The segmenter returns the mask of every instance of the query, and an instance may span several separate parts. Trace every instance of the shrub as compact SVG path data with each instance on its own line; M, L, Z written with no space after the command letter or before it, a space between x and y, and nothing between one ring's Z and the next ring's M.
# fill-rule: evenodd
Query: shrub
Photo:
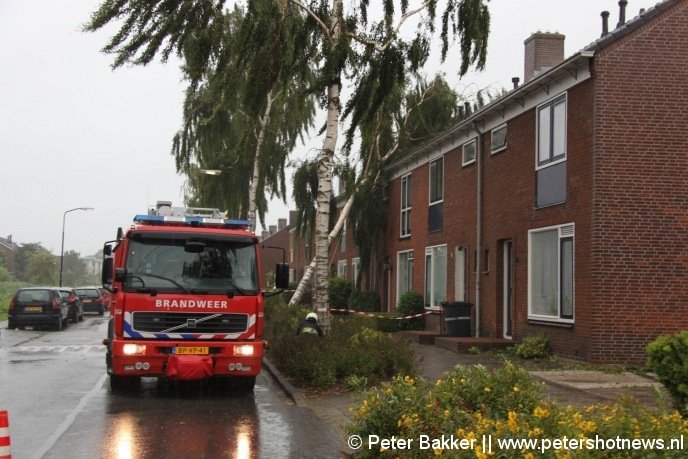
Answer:
M503 458L568 457L605 458L626 457L685 457L685 451L677 448L669 449L671 439L683 439L688 433L688 425L677 412L666 414L652 412L632 401L616 404L602 404L580 409L570 407L562 408L542 398L541 386L525 371L508 362L503 368L491 372L480 366L458 368L453 372L447 373L433 385L421 378L397 377L391 382L364 392L361 403L354 409L352 422L347 426L348 433L367 440L371 434L384 438L411 438L415 440L409 449L383 449L363 447L357 451L357 458L389 457L412 458L440 456L454 458L497 457ZM534 443L535 448L498 449L497 439L516 439L553 440L567 438L586 442L587 447L574 451L553 448L543 453L537 448L542 443ZM594 442L596 438L614 441L618 439L662 439L666 447L655 450L630 450L619 447L599 447ZM433 439L453 436L459 439L475 440L474 448L443 450L420 450L419 439L421 434ZM482 450L482 438L492 437L493 455Z
M688 414L688 331L684 331L673 335L664 335L660 336L654 341L647 346L648 360L649 365L673 397L677 406L684 415Z
M340 277L333 277L329 279L328 290L330 308L339 309L348 309L348 303L352 290L352 284L348 279Z
M400 316L407 316L417 314L424 312L424 299L422 295L413 291L406 291L399 299L397 310ZM419 318L400 321L399 328L407 330L423 330L425 322L424 316Z
M266 319L265 336L271 344L266 356L295 384L303 387L322 388L330 387L340 382L349 382L349 386L365 381L371 385L400 373L411 375L414 371L414 360L412 352L406 343L373 329L374 320L364 317L333 317L331 331L323 337L296 335L298 325L308 311L307 309L289 308L280 297L268 298L265 315Z
M543 333L540 334L528 336L515 346L514 351L517 356L526 359L534 359L547 357L550 353L549 342L547 336Z
M374 291L363 291L353 290L349 298L349 306L352 310L370 312L375 312L380 311L380 299L378 293Z

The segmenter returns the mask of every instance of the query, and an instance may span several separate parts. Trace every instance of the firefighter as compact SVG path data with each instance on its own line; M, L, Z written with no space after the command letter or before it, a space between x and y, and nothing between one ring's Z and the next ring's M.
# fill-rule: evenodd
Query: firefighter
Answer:
M306 317L300 324L297 331L297 335L304 334L310 334L319 336L323 336L323 332L318 323L317 313L311 312L306 315Z

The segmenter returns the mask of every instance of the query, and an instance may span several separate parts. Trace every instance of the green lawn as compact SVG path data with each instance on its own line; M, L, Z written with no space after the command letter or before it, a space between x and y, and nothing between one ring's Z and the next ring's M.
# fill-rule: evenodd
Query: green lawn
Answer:
M15 281L7 281L3 282L0 282L0 321L7 320L7 312L10 301L17 289L27 286L26 283Z

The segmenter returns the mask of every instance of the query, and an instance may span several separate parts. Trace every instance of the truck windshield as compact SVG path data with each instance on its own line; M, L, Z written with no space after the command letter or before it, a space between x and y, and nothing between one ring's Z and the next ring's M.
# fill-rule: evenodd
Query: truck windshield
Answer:
M243 238L211 237L206 238L196 236L182 237L178 234L172 235L151 235L135 234L130 237L126 262L126 280L124 286L125 290L132 291L147 289L163 292L210 293L224 293L231 292L241 295L255 295L259 288L255 244L254 240Z

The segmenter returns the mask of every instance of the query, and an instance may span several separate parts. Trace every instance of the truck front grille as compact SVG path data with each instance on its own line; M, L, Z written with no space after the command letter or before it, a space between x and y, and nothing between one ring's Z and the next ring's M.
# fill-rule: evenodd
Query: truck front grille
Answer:
M244 314L219 314L197 313L155 312L134 312L133 317L133 327L135 331L161 333L198 333L207 334L212 333L216 334L223 333L239 333L247 331L248 315Z

